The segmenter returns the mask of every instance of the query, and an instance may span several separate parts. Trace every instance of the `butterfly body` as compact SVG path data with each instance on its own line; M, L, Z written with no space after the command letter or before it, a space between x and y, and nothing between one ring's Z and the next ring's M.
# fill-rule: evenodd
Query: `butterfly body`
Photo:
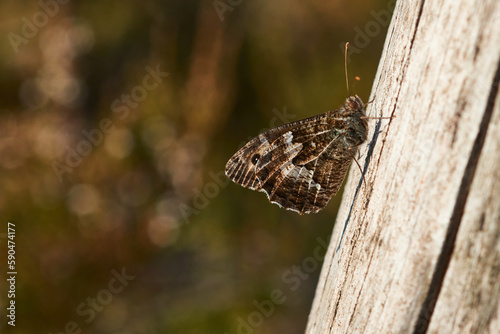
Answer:
M264 192L270 201L284 208L301 214L318 212L325 207L332 196L336 194L341 185L358 147L367 139L367 125L364 104L357 95L349 97L339 109L276 127L260 134L249 142L230 158L226 166L225 173L234 182L250 189Z

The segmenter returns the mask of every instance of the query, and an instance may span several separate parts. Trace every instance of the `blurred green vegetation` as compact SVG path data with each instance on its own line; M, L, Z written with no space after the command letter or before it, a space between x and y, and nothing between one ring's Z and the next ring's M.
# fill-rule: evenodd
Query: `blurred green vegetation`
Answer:
M246 333L241 322L252 323L251 333L303 333L321 266L304 275L293 274L293 268L310 260L319 244L317 238L328 241L341 195L335 196L325 210L313 216L301 216L269 204L264 194L250 191L229 182L222 176L227 159L247 140L270 127L338 108L347 96L344 79L342 44L351 40L350 76L360 75L361 79L352 90L367 102L388 26L373 15L391 8L389 2L374 0L332 1L179 1L54 1L8 1L0 3L0 55L0 243L5 246L8 220L16 225L16 328L7 325L4 315L0 328L5 333L54 333L78 331L88 333ZM259 313L268 313L260 319L254 315L276 289L283 291L282 301ZM1 279L0 306L4 311L8 304L6 280ZM0 267L5 275L7 247L1 246ZM134 277L119 283L114 277L123 272Z

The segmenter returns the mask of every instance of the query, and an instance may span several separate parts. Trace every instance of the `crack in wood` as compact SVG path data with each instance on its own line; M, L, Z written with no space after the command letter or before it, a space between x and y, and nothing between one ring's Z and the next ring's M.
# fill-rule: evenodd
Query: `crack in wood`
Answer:
M478 133L474 142L470 156L466 166L448 228L439 258L438 258L427 296L422 306L414 328L413 333L418 334L427 332L434 309L441 290L445 275L449 266L453 252L458 231L461 223L470 189L483 147L496 100L499 91L500 75L500 61L499 61L488 99L488 103L486 107L480 124Z

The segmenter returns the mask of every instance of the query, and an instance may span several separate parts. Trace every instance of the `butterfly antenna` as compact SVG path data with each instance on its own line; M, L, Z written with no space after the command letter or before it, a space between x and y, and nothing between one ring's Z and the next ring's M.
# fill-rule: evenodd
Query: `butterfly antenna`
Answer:
M350 91L348 79L347 59L347 56L349 43L348 41L345 46L345 68L346 86L347 86L348 96L351 96Z
M353 84L353 89L355 88L357 83L361 81L361 78L359 76L355 76L354 80L355 80Z

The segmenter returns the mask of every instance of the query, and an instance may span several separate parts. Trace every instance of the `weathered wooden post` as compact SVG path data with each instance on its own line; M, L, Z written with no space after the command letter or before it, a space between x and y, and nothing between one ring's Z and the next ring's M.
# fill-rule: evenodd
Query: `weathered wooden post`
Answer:
M374 85L368 111L369 116L396 116L390 120L371 120L369 140L360 150L359 162L364 169L366 186L362 183L359 169L353 164L322 271L308 323L307 333L500 333L500 32L500 2L496 0L419 0L397 2Z

